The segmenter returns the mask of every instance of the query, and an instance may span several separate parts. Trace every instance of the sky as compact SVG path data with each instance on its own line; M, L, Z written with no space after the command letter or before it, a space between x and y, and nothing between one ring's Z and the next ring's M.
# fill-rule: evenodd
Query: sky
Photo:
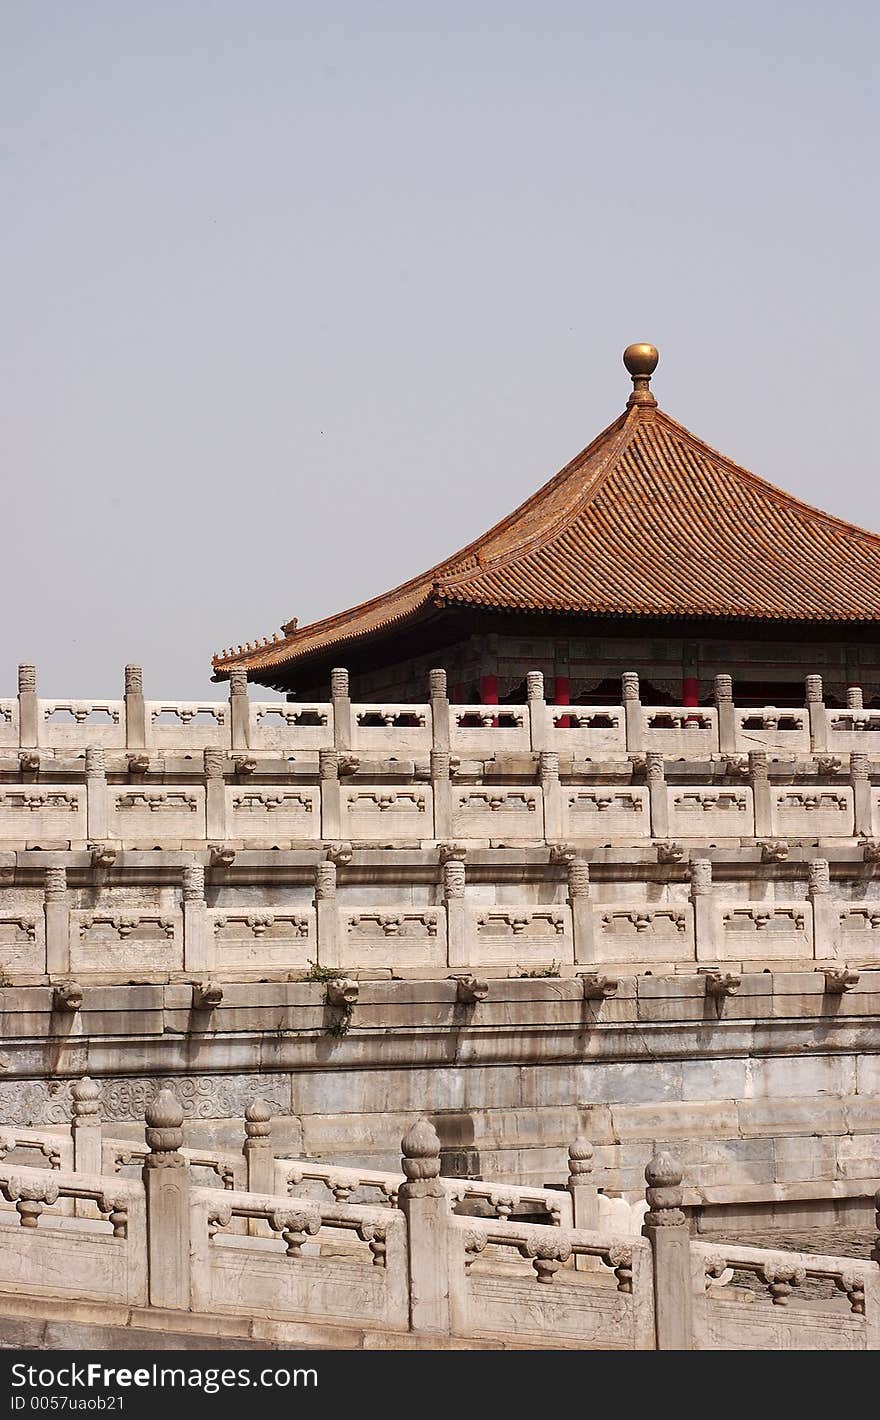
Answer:
M44 696L118 697L125 662L142 663L147 697L212 698L211 652L343 610L448 556L517 505L618 415L631 388L620 355L631 341L653 341L661 352L653 387L661 406L715 447L796 495L859 524L877 529L877 264L876 95L880 8L869 0L593 3L589 0L410 0L78 0L4 0L0 8L0 423L3 461L0 695L14 693L17 662L35 661Z

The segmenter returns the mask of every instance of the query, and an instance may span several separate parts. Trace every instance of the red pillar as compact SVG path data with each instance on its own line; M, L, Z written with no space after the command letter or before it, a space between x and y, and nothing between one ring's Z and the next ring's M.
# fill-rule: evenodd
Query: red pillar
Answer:
M554 681L554 688L553 701L554 705L570 705L570 682L567 676L555 676ZM559 728L569 728L571 723L570 716L561 716L557 722Z
M684 676L682 684L682 705L685 707L694 707L698 706L698 678L690 676Z
M480 677L479 687L480 689L480 700L481 704L490 705L497 705L499 702L498 675L485 675Z
M453 686L452 698L452 702L456 704L461 704L465 702L465 687L463 683L458 683Z

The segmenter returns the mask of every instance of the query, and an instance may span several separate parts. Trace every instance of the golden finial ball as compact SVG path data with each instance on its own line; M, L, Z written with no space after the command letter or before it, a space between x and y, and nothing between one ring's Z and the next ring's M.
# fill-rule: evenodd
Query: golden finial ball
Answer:
M644 343L636 343L628 346L623 353L623 362L627 370L632 377L651 377L658 364L659 354L657 348L650 344Z

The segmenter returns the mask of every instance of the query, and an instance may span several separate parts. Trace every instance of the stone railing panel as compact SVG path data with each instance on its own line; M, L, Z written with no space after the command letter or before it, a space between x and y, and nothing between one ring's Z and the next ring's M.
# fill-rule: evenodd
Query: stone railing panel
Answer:
M125 701L92 701L42 700L38 702L38 734L40 746L58 749L90 747L117 748L125 746Z
M799 1351L804 1350L863 1350L872 1345L871 1332L876 1332L877 1264L849 1257L833 1257L810 1253L779 1252L722 1243L690 1243L693 1290L694 1349ZM754 1301L743 1306L742 1288L732 1292L713 1285L730 1268L754 1289ZM835 1288L832 1296L799 1304L798 1291L808 1280L826 1283L825 1291Z
M751 787L744 785L733 788L684 788L677 786L668 788L669 833L675 837L706 839L729 838L735 839L753 837L755 832L753 795Z
M694 916L691 904L685 902L680 904L640 905L632 907L623 904L591 903L595 957L596 963L657 962L693 962L696 957Z
M567 1343L602 1349L652 1349L654 1344L653 1283L650 1246L644 1239L610 1237L584 1230L556 1229L508 1221L498 1226L481 1219L453 1217L450 1274L453 1332L462 1335L485 1336L511 1334L538 1342L552 1336ZM598 1258L600 1270L579 1271L573 1264L578 1257Z
M531 735L529 709L527 705L455 705L450 706L450 745L453 752L460 751L469 755L484 756L512 751L528 751L531 746Z
M445 972L447 961L446 914L444 907L407 907L399 905L354 908L340 907L338 935L339 965L347 969L367 968L434 969Z
M612 785L584 786L564 784L562 788L563 818L563 833L568 838L603 843L611 838L646 839L651 837L651 824L648 791L643 787L625 788Z
M354 751L369 752L385 755L429 755L433 741L431 704L384 704L353 704L351 708L352 722L352 747Z
M716 753L719 749L717 711L714 707L658 707L642 706L644 749L672 755L695 757Z
M457 838L512 842L542 840L544 833L542 792L540 788L496 785L456 787L453 791L453 836Z
M27 843L45 840L60 844L83 844L87 837L86 794L85 785L34 784L5 784L0 787L0 843L20 847Z
M250 750L273 751L283 753L331 748L334 742L333 703L274 702L249 702L249 746Z
M312 1201L234 1191L218 1192L195 1188L191 1197L192 1306L195 1310L239 1316L250 1314L343 1324L348 1320L405 1332L409 1321L406 1226L403 1216L394 1210L336 1204L320 1205ZM274 1236L258 1238L230 1231L235 1218L259 1219ZM326 1234L347 1244L333 1255L321 1256L320 1237Z
M7 894L0 894L0 970L4 973L44 973L46 966L45 915L42 902L38 904L31 902L21 908L5 901Z
M292 786L242 783L226 787L227 821L227 837L250 846L272 846L277 842L279 846L289 841L309 841L321 838L321 806L319 789L314 786Z
M231 741L229 705L223 702L146 701L147 742L149 746L158 750L217 748L229 748Z
M849 904L843 907L838 904L840 926L838 938L833 955L843 961L859 965L880 962L880 900ZM833 954L822 949L822 944L817 942L816 956L820 958Z
M714 928L707 942L698 936L697 947L699 961L743 961L810 960L814 957L813 936L813 910L810 901L715 903Z
M161 911L121 906L108 909L73 909L70 913L70 963L72 972L88 971L130 973L136 970L154 973L183 970L183 919L180 910Z
M416 783L398 787L393 785L372 785L359 783L341 788L343 836L347 839L373 840L380 843L398 840L431 840L434 836L432 788L428 785Z
M773 831L781 837L845 837L853 835L853 792L850 786L842 785L833 789L816 786L775 788L771 790Z
M844 710L827 710L827 719L828 750L842 752L861 752L880 757L880 710L848 709Z
M0 747L17 747L19 743L19 713L17 699L0 699Z
M579 757L592 757L609 754L622 756L626 754L626 736L624 706L593 707L585 706L568 707L548 705L546 709L548 729L548 748L561 753L569 753Z
M752 750L778 750L790 752L809 752L811 746L809 712L805 709L778 709L773 706L761 709L736 709L734 713L736 732L736 751L742 753Z
M469 902L467 906L467 945L469 964L474 967L549 968L555 963L560 966L572 965L574 961L573 935L571 910L567 905L529 906L508 906Z
M205 789L203 785L193 784L157 787L132 784L128 787L118 785L108 786L110 836L128 844L136 843L150 845L173 841L193 841L206 838Z
M216 971L266 968L281 969L304 969L318 956L315 910L289 911L270 906L253 909L207 909L209 968Z
M21 1200L20 1225L13 1223L4 1230L4 1246L0 1254L0 1291L84 1303L91 1302L144 1306L147 1299L147 1254L144 1191L138 1182L64 1171L0 1166L0 1188L9 1201ZM69 1216L71 1199L92 1200L108 1218L78 1219L74 1229Z

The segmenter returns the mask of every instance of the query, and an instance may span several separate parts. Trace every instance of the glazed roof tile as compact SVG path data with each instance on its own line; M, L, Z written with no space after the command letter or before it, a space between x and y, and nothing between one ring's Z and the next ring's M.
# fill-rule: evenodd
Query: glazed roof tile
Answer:
M302 628L289 624L284 639L240 654L215 657L214 672L223 677L232 667L245 667L254 679L269 680L273 669L345 646L417 617L426 607L443 605L593 615L745 619L796 622L880 622L880 537L809 506L731 462L656 407L637 404L629 408L567 466L521 506L461 552L392 591L345 612Z

